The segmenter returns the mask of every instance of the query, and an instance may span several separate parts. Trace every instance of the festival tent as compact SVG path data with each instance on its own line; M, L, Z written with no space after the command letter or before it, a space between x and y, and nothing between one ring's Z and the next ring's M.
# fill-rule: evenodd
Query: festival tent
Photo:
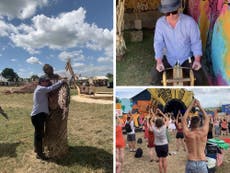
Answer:
M0 82L7 82L8 80L0 74Z
M108 77L104 76L94 76L93 79L94 84L97 86L107 86L108 80L109 80Z
M138 111L141 113L148 113L148 107L149 107L151 103L150 99L149 101L142 100L138 100L137 103L138 107Z
M151 98L151 94L146 90L148 89L146 89L141 92L132 97L131 99L134 105L133 104L133 109L135 109L140 113L142 114L147 112L147 107L150 105L151 101L150 103Z
M8 83L8 80L0 74L0 85L4 85Z
M151 98L151 93L150 95L149 90L148 92L146 88L145 90L142 91L131 98L131 99L133 103L133 104L137 104L138 101L141 100L149 101Z
M153 104L154 104L165 112L173 112L175 117L180 109L181 113L184 113L188 106L192 101L194 99L194 95L192 91L189 91L185 89L171 89L153 88L149 88L145 90L144 90L131 98L131 102L133 102L133 106L132 109L136 111L132 111L134 119L135 126L138 127L141 125L145 116L148 115L148 108Z
M147 113L147 109L149 105L151 105L154 100L154 104L161 105L163 110L166 112L173 112L175 116L176 115L179 109L183 114L190 103L191 103L194 98L194 93L185 89L171 89L153 88L149 88L139 93L133 97L131 99L135 106L136 104L139 112L143 112Z
M132 108L134 113L138 112L139 114L135 116L136 120L136 126L140 126L143 122L144 117L148 114L148 108L151 103L151 94L146 90L148 89L146 89L132 97L131 99L133 103L133 107Z
M176 116L179 109L183 114L187 108L190 104L194 98L194 93L185 89L169 89L155 88L151 88L147 90L151 93L152 99L154 99L163 105L165 113L166 112L173 112L174 114L174 116Z

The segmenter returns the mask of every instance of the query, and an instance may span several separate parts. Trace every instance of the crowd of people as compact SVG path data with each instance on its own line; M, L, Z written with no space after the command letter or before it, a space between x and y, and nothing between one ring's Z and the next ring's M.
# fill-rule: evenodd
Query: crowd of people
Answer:
M202 170L202 173L208 172L207 168L205 152L206 143L208 139L222 135L228 135L230 131L230 118L226 116L221 117L217 115L217 111L212 115L207 113L201 106L198 100L194 99L183 114L181 110L178 110L177 116L170 112L163 113L157 106L151 106L148 111L148 115L145 116L142 122L143 133L141 133L146 141L146 146L148 149L149 161L158 163L160 173L167 173L167 156L173 154L169 152L169 145L172 138L175 138L176 142L176 152L184 152L188 154L185 173L193 172L197 170ZM125 154L124 154L126 146L129 152L136 152L136 144L137 142L134 121L131 113L129 113L125 122L117 116L116 137L116 159L117 173L121 172L124 165ZM126 124L130 124L131 131L127 132ZM123 132L126 132L127 140L125 136Z

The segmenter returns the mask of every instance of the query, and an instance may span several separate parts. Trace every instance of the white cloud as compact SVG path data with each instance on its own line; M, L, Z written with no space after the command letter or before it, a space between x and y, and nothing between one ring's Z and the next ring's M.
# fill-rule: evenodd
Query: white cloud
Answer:
M9 20L10 19L17 18L21 19L25 19L30 17L34 15L38 7L42 7L48 4L48 0L19 0L1 0L0 3L0 16L7 16Z
M21 68L20 67L19 72L25 72L27 71L23 68Z
M10 61L14 62L18 61L15 59L10 59Z
M84 76L91 76L102 75L106 75L108 73L113 73L112 65L110 66L106 65L102 65L96 66L92 64L86 64L82 66L80 66L76 68L72 67L74 68L74 72L77 74L82 74Z
M58 56L61 60L66 62L68 59L69 58L73 61L84 61L85 59L84 54L83 56L83 51L81 50L77 50L79 51L75 51L69 52L65 51L61 52Z
M99 62L112 62L114 60L110 57L100 57L96 60Z
M31 57L27 59L26 62L30 64L38 64L42 65L42 61L41 63L38 58L34 57Z
M105 51L106 54L112 54L113 42L113 31L111 30L99 28L94 24L89 24L85 22L85 18L86 12L81 6L78 10L76 10L58 15L57 17L48 17L44 15L37 15L32 18L32 24L29 26L24 24L19 26L17 32L14 32L10 37L12 41L16 46L21 47L25 49L31 53L35 53L38 49L42 48L47 47L51 49L56 49L63 50L68 48L79 47L86 47L95 50L100 50Z
M1 27L0 32L0 36L2 37L11 35L9 34L13 32L17 32L17 31L16 27L11 24L9 24L2 20L0 20L0 29Z
M74 62L73 67L77 67L84 66L86 64L82 63L75 63Z
M201 106L206 107L214 107L221 106L223 104L230 104L230 98L228 97L230 92L230 88L209 88L205 87L207 88L200 88L188 89L191 90L194 92L195 99L196 98L200 101L201 105Z

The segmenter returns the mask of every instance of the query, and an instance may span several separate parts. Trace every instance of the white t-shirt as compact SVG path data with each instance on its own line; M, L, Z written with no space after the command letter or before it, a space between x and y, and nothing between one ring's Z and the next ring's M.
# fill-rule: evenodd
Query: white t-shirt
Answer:
M160 146L158 145L163 145L168 144L167 136L166 131L166 125L161 126L163 127L157 128L154 124L152 127L154 135L154 139L155 137L154 141L155 145Z
M126 134L135 134L135 132L134 121L132 119L130 122L126 121L126 123L130 123L130 124L132 131Z

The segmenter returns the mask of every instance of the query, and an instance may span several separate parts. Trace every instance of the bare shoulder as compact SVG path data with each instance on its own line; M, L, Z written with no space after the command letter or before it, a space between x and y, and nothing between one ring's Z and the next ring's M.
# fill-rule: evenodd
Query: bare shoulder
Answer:
M184 133L185 137L190 138L194 136L194 133L192 131L188 130L184 130Z

